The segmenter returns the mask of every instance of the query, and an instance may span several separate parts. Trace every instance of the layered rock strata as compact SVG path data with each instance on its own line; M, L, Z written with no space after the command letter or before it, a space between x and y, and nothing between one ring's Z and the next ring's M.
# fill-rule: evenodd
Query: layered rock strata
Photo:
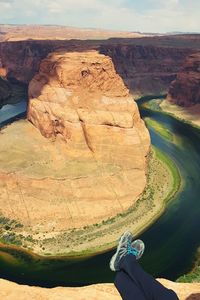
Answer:
M188 107L200 103L200 52L198 52L188 57L181 70L178 74L175 80L171 83L168 94L167 99L168 100L178 105Z
M122 77L126 85L134 95L138 96L145 95L151 95L149 94L157 95L166 93L170 84L175 78L183 63L186 57L190 54L192 50L187 48L165 47L146 45L125 45L104 45L99 48L102 54L109 55L112 59L118 74Z
M75 181L82 181L79 191L72 189L72 200L75 196L83 212L86 223L91 222L91 217L95 216L96 220L102 219L109 215L113 215L122 210L126 209L133 204L139 194L143 191L146 181L145 173L146 165L146 157L148 153L150 142L148 131L140 118L137 106L130 95L122 80L115 72L111 59L94 51L79 53L53 53L43 60L38 74L34 77L29 86L29 105L27 119L38 128L43 136L54 139L59 136L65 141L71 161L76 161L95 162L99 168L99 174L84 178L76 178ZM116 170L113 174L108 175L108 165ZM80 216L77 211L77 222ZM66 204L70 200L66 199Z
M59 50L72 51L85 51L98 49L102 54L109 55L112 59L118 74L123 78L123 80L132 93L137 95L150 94L166 93L169 85L179 71L186 57L193 53L195 49L200 48L200 35L187 35L183 36L149 37L127 39L117 39L89 41L73 40L37 40L33 41L29 40L13 42L0 42L0 58L3 68L6 70L8 78L14 78L27 84L38 71L41 62L50 52L54 52Z

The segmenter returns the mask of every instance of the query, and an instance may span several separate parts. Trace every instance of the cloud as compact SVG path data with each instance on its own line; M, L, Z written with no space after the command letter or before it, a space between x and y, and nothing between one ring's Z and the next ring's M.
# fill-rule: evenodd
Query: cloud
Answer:
M0 18L0 23L16 23L53 24L82 27L94 27L121 30L152 32L187 31L193 31L200 32L200 17L199 19L200 4L199 0L124 0L42 0L0 0L1 5Z

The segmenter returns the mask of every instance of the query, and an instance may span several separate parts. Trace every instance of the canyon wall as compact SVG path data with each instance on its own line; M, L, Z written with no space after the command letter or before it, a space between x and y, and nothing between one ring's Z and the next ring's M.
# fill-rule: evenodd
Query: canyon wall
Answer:
M4 103L5 100L11 95L11 91L9 83L5 80L2 79L0 75L0 109L1 107Z
M41 61L51 52L63 50L68 51L78 51L97 50L101 53L111 57L115 66L116 71L120 75L131 92L135 95L155 94L166 93L170 84L175 78L187 56L194 52L193 47L198 47L200 39L198 36L194 39L190 37L180 38L161 37L133 39L111 39L106 41L96 40L97 41L87 40L83 41L77 40L64 41L58 40L30 40L14 42L4 42L0 43L0 59L7 73L7 78L14 78L23 82L28 83L38 71Z
M171 82L175 79L176 75L183 63L185 59L192 51L192 49L172 47L164 47L148 45L104 45L100 47L100 52L110 56L112 59L118 74L122 77L126 85L134 95L151 95L149 94L157 95L166 93Z
M21 41L17 42L6 42L0 43L0 58L2 70L3 68L7 74L7 78L15 79L24 83L29 83L29 82L38 70L42 59L46 57L48 53L55 50L57 47L62 46L62 41L59 43L48 41Z
M180 72L177 75L176 79L171 83L168 94L167 98L168 100L181 106L185 106L186 107L194 105L200 103L200 52L188 56L182 67Z

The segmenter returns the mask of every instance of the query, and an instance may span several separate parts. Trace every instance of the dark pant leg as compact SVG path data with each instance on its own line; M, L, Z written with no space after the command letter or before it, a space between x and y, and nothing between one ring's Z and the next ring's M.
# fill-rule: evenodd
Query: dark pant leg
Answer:
M118 271L114 283L123 300L147 300L142 292L131 278L123 271Z
M150 300L178 300L178 299L177 295L173 291L166 288L160 283L142 269L142 268L138 263L134 255L126 255L122 260L120 264L120 269L122 270L129 275L129 276L135 283L144 294L147 299Z

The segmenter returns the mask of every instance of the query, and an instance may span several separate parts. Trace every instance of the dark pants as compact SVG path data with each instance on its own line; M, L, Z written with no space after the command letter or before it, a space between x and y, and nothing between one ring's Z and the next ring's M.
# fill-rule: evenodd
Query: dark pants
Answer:
M156 280L150 275L144 271L138 263L134 255L126 255L122 260L120 266L120 270L117 274L114 283L120 294L123 300L178 300L178 298L174 291L166 288Z

